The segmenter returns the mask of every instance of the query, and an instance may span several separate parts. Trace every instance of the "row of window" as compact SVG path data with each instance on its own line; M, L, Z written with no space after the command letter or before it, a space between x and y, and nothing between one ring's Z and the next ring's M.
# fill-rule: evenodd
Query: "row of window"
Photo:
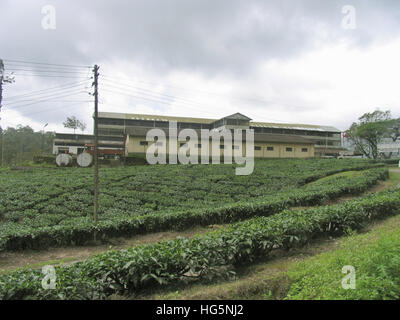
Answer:
M285 150L287 152L293 152L294 150L294 148L290 147L286 147ZM268 151L274 151L274 147L272 146L267 146L266 149ZM255 150L257 151L261 151L262 149L262 147L260 146L255 146ZM301 152L308 152L308 148L301 148Z
M317 140L316 145L323 146L327 145L330 146L340 146L340 141L318 141Z
M284 134L299 135L308 136L329 137L335 137L340 139L340 133L336 133L321 131L304 130L296 129L271 128L267 128L253 127L255 133L263 133Z
M140 145L143 146L148 146L148 141L140 141ZM294 148L290 147L286 147L285 150L287 152L293 152L294 150ZM274 151L274 147L272 146L267 146L266 149L268 151ZM262 149L262 147L260 146L256 146L253 148L257 151L261 151ZM239 146L233 144L232 149L237 150L239 149ZM161 146L163 145L162 142L155 142L156 147L157 146ZM301 148L301 152L308 152L308 148ZM201 148L202 146L201 144L197 144L196 143L195 148ZM186 145L186 143L180 143L180 147L182 147ZM225 145L220 145L220 149L225 149Z
M115 125L133 127L157 127L166 128L170 125L167 121L145 120L121 119L99 118L99 125ZM252 127L255 131L255 133L269 133L282 134L303 135L312 136L331 137L335 137L340 138L340 134L331 132L307 130L294 129L274 128ZM198 129L210 129L215 128L221 126L225 124L232 125L249 125L248 121L244 120L228 119L221 119L212 124L186 123L178 122L178 128L181 129L187 128Z
M148 141L140 141L140 145L143 146L148 146ZM155 146L161 146L164 144L161 142L155 142ZM234 145L233 144L232 149L238 150L240 146ZM195 144L195 148L201 148L202 146L202 144ZM187 143L183 143L185 142L181 143L180 142L180 147L187 145ZM225 149L225 145L220 145L220 149Z

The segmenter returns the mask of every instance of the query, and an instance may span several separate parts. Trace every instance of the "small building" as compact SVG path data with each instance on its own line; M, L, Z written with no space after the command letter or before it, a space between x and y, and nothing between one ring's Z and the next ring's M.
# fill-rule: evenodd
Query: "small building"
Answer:
M66 153L73 155L78 155L84 151L86 146L94 143L94 135L76 134L60 133L56 133L53 142L53 154ZM124 150L124 137L103 136L99 136L99 150L104 149Z
M385 140L381 142L383 143L378 144L378 151L382 156L387 158L389 157L393 157L398 158L400 155L400 141L395 142L391 141L388 139Z

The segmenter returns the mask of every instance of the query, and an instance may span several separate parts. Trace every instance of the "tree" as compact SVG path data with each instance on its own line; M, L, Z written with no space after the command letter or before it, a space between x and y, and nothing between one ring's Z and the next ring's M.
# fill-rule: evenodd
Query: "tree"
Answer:
M75 135L75 130L79 128L83 132L86 128L86 124L82 121L79 120L74 116L70 117L67 117L67 121L63 122L64 127L74 129L74 133Z
M44 143L43 152L51 154L54 136L54 133L50 132L46 132L43 137L43 133L40 131L34 132L34 130L28 126L19 125L15 128L9 127L6 129L1 131L1 139L0 152L3 161L2 165L17 164L26 161L32 161L34 156L41 154L42 147L43 141ZM2 150L5 154L1 154Z
M354 144L356 148L363 153L366 157L375 159L379 156L378 149L378 145L383 139L392 135L396 127L397 120L391 118L391 111L383 111L377 110L371 113L366 113L360 117L358 123L354 122L346 132L347 138Z

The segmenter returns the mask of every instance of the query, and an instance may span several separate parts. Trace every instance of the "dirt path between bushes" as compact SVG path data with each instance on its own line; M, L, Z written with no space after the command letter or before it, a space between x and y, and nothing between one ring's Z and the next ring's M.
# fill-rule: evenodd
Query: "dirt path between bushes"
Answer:
M85 260L91 256L111 250L120 250L129 248L138 245L166 240L170 240L179 237L191 237L195 235L212 231L214 229L211 227L196 227L192 229L183 231L174 231L153 233L144 235L140 235L130 238L119 238L111 239L109 244L93 245L70 247L50 248L43 250L29 250L14 252L6 252L0 253L0 272L6 271L29 266L39 268L45 265L67 265L73 262Z

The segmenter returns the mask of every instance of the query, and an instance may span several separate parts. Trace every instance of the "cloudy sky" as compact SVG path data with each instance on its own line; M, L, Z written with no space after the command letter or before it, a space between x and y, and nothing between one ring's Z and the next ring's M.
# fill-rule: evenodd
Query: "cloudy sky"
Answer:
M100 67L99 90L101 111L219 118L239 111L256 121L331 125L344 130L362 114L376 109L391 110L393 116L400 117L400 1L396 0L259 0L132 0L128 1L84 0L0 0L0 58L4 59L5 75L14 75L15 83L4 85L1 126L29 125L38 131L48 122L46 130L68 132L62 125L67 116L74 115L87 123L86 134L92 131L93 98L91 84L92 66L97 63Z

